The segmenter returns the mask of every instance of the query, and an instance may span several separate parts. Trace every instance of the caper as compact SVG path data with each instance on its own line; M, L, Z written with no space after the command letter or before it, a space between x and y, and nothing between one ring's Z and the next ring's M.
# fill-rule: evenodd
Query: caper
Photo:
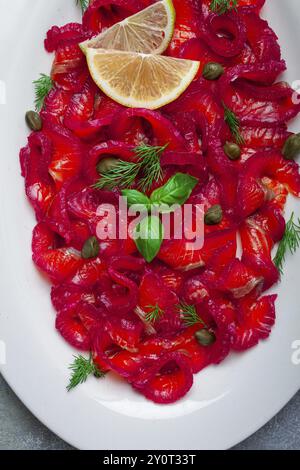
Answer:
M106 173L115 168L120 160L118 158L114 157L108 157L99 161L98 165L97 166L97 172L101 175Z
M208 80L216 80L222 76L224 72L224 69L222 65L218 63L212 62L210 62L205 65L205 66L202 73L203 77Z
M224 151L230 160L238 160L241 156L241 150L238 144L237 144L233 142L226 142L226 143L223 148Z
M300 152L300 134L294 134L289 137L286 141L283 147L282 152L285 158L291 160L289 159L294 159Z
M86 241L82 249L82 250L81 254L83 259L89 259L97 257L99 253L100 249L99 243L97 237L93 236Z
M206 225L214 225L218 224L222 221L223 217L223 213L222 209L220 205L213 205L206 213L204 219Z
M195 337L198 343L202 346L209 346L215 343L216 339L216 337L214 333L206 329L201 329L195 333Z
M32 131L40 131L42 128L42 120L40 116L37 112L33 111L28 111L25 116L25 119L28 126Z

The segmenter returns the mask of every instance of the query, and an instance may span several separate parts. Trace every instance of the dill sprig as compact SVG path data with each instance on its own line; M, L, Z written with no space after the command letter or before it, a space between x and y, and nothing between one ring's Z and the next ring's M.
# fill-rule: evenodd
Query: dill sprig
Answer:
M221 15L231 10L236 10L238 5L238 0L212 0L210 4L210 10L220 15Z
M138 176L141 176L138 186L139 189L145 192L151 188L154 182L160 182L163 178L163 174L160 162L161 155L167 147L168 143L164 146L150 146L145 144L141 144L133 150L137 157L137 162L127 162L120 159L114 167L100 175L100 179L93 187L96 189L104 189L104 188L112 190L116 187L123 189L130 188Z
M101 174L98 182L93 185L94 189L103 189L105 188L111 190L117 187L124 189L130 187L134 182L140 170L139 164L133 162L129 162L122 160L118 160L117 164L113 168L106 172Z
M41 111L44 105L44 101L51 89L53 88L54 84L51 78L48 76L44 74L40 74L40 78L34 81L33 81L35 92L35 108L37 112Z
M238 118L234 112L223 103L224 111L224 119L228 126L237 144L244 144L245 142L243 137L240 132L240 122Z
M106 374L97 367L93 361L92 354L88 359L80 355L74 357L74 361L69 367L72 373L69 384L67 387L67 390L70 391L79 385L85 383L89 376L93 374L97 378L103 378Z
M156 304L155 306L151 305L150 305L145 308L149 309L149 311L146 316L145 319L147 322L148 323L154 323L160 319L164 314L164 310L162 309Z
M184 302L181 302L181 303L177 305L177 309L181 314L184 322L187 327L193 326L198 323L202 325L204 328L208 329L208 327L204 321L198 314L195 306L194 305L190 305Z
M79 6L80 5L82 12L83 14L86 11L89 6L90 0L76 0L76 4Z
M135 149L135 153L141 166L142 176L139 182L139 188L144 192L148 191L152 186L154 182L160 182L163 178L163 174L160 162L161 155L165 150L167 148L168 144L164 146L149 146L143 143Z
M300 246L300 218L297 219L297 224L294 220L294 212L293 212L288 222L287 221L285 232L283 237L279 244L279 246L275 257L273 261L276 266L281 274L283 274L283 266L285 262L288 250L293 255Z

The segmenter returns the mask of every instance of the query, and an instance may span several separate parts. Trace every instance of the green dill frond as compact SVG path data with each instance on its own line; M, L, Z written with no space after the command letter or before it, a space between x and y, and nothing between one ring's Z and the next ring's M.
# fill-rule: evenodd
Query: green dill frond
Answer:
M76 0L76 4L81 7L81 8L83 14L87 9L89 6L90 0Z
M231 10L236 10L238 5L238 0L212 0L210 4L210 10L220 15L221 15Z
M112 168L106 172L100 175L100 179L93 187L96 189L102 189L106 188L111 190L117 187L124 189L130 188L139 176L138 188L144 192L150 189L154 182L159 182L163 179L163 174L160 162L161 156L167 146L159 147L151 146L144 144L142 144L135 148L134 152L137 157L137 162L127 162L123 160L118 160L118 163Z
M93 375L97 378L103 378L106 374L97 367L93 361L92 354L88 359L80 355L74 357L74 361L69 367L72 373L69 384L67 387L67 390L70 391L79 385L85 383L89 376Z
M44 74L40 74L40 78L36 80L33 82L35 91L35 108L37 112L41 111L44 105L44 101L51 89L53 88L54 84L51 78L51 77L48 76Z
M146 316L145 318L148 324L149 323L154 323L160 319L164 314L164 310L163 310L156 304L157 305L153 306L150 305L146 307L149 311Z
M139 173L140 169L140 165L138 163L123 161L125 160L118 160L117 164L113 168L106 172L100 175L99 181L92 186L96 189L103 189L105 188L111 190L118 186L121 189L130 188L134 182Z
M297 219L297 224L294 220L294 211L286 225L285 233L281 241L280 241L276 255L273 261L276 266L281 274L283 274L283 268L288 250L293 255L300 246L300 218Z
M229 108L223 103L224 111L224 119L230 130L232 135L235 139L236 143L241 145L245 143L244 139L240 132L240 122L238 118L233 111Z
M206 324L202 318L198 315L196 308L194 305L190 305L184 302L181 302L177 307L178 310L182 316L184 322L187 327L194 326L194 325L199 323L199 324L203 325L204 328L208 328Z
M150 146L145 144L141 144L140 146L136 147L134 151L136 155L141 166L142 175L143 175L139 182L139 188L144 192L150 190L154 182L159 182L163 180L163 172L161 167L160 160L161 156L167 147L168 145L167 143L164 147L158 146Z

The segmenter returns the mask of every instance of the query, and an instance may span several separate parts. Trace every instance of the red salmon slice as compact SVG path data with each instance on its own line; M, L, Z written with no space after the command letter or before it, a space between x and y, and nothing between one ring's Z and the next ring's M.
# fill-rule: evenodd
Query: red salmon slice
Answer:
M236 234L235 230L225 230L222 232L216 232L206 236L205 238L204 245L201 249L187 249L188 245L191 245L191 242L184 239L180 240L165 240L158 256L160 260L164 261L166 264L174 269L186 271L202 267L211 261L216 251L229 242L233 242L233 245L228 246L228 250L235 256L236 248Z

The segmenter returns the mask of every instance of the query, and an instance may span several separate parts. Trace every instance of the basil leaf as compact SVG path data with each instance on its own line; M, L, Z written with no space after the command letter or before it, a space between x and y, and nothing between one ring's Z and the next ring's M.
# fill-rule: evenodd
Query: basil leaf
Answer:
M139 251L144 258L147 262L151 262L156 256L160 250L161 245L163 240L164 232L163 226L159 218L155 216L148 216L141 221L136 228L136 233L135 233L138 237L135 241L137 247Z
M141 205L146 206L147 210L151 204L149 198L141 192L136 190L132 190L128 189L129 190L123 190L122 192L122 196L127 198L127 203L129 207L133 205Z
M198 179L187 174L179 173L170 178L166 184L153 192L150 197L151 203L156 205L165 204L170 205L176 204L183 205L187 201L198 182Z

